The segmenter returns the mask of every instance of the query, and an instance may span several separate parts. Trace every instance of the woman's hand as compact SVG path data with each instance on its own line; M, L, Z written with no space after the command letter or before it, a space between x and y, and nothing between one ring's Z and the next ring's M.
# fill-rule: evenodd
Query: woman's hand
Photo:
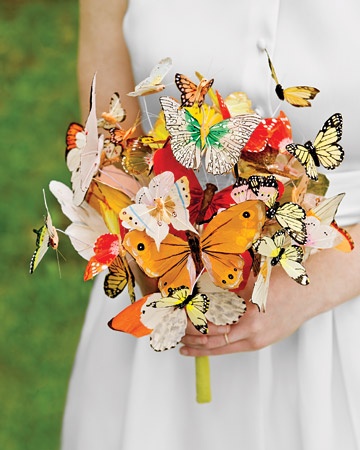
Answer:
M358 276L360 272L360 254L357 245L351 253L345 253L335 250L324 250L315 254L304 264L310 279L310 284L306 286L299 285L287 275L281 267L275 267L272 272L266 309L265 313L259 311L257 306L249 302L251 289L243 294L247 304L247 311L234 325L217 326L209 323L209 333L205 335L200 334L190 323L187 328L187 332L182 341L184 345L180 350L181 354L191 356L216 355L247 351L257 350L284 339L296 331L305 321L342 303L360 294L360 280ZM355 242L359 242L360 227L357 225L350 230Z

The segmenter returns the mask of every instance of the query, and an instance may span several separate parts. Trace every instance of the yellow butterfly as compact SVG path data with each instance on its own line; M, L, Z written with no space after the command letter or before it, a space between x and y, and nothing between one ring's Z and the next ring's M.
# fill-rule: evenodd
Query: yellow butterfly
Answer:
M344 157L344 152L341 145L337 143L342 138L342 126L343 122L341 113L335 113L326 121L322 128L318 133L313 143L311 141L307 141L304 145L298 144L288 144L285 149L296 158L304 167L306 173L311 180L318 181L318 176L317 168L321 164L325 169L332 170L341 164Z
M277 95L280 100L284 100L296 107L310 107L311 105L310 100L314 99L316 95L320 92L317 88L308 86L299 86L289 87L284 89L279 82L273 65L271 61L270 56L265 48L266 55L267 53L268 62L271 72L272 77L276 84L275 91Z

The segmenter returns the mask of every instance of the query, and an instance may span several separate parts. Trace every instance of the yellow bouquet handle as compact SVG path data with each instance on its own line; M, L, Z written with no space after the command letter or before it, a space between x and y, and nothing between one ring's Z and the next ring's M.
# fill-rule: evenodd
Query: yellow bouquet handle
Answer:
M210 361L208 356L200 356L195 358L196 382L196 399L198 403L207 403L211 402L211 391L210 368Z

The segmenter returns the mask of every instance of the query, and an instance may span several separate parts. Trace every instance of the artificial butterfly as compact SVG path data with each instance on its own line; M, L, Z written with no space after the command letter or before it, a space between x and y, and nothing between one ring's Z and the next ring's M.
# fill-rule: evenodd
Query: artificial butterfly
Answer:
M190 218L190 222L194 224L200 224L208 221L220 210L225 209L232 205L233 201L230 195L232 187L227 187L217 192L217 186L211 183L207 183L204 191L193 170L186 168L176 160L172 152L169 142L163 148L159 149L154 153L153 164L154 173L157 174L169 170L173 171L176 182L185 175L189 182L190 196L190 203L188 207Z
M126 308L111 320L108 324L114 330L126 332L138 337L150 335L150 344L153 349L157 351L163 351L175 347L180 341L185 334L188 318L197 330L205 335L208 329L206 316L205 315L209 307L209 299L204 293L192 294L190 289L184 286L174 288L170 288L165 296L160 293L154 293L139 300Z
M259 274L254 286L251 301L259 306L260 311L265 311L270 276L272 268L278 264L280 264L287 274L298 283L302 285L309 285L309 279L302 264L303 256L303 251L301 247L297 245L289 245L285 246L286 242L285 230L279 230L271 237L265 236L254 242L253 247L256 252L262 255Z
M98 236L107 232L108 230L101 215L91 206L85 201L79 206L74 205L73 200L73 194L70 188L63 183L52 180L49 185L50 190L58 201L64 214L69 218L72 223L66 228L65 233L69 237L71 242L75 249L84 259L89 260L93 254L93 246Z
M274 175L266 176L253 175L246 179L238 176L233 188L232 197L237 204L249 199L255 199L263 201L267 207L266 216L270 220L275 218L281 227L286 230L291 237L299 244L304 244L306 239L306 227L304 222L306 215L305 211L301 206L296 203L291 202L287 202L280 204L277 200L279 196L279 183ZM280 188L283 189L282 183Z
M219 213L209 222L201 236L189 231L186 232L188 241L186 241L170 233L163 239L158 247L153 239L147 235L144 231L132 230L125 235L123 244L126 249L135 259L137 263L148 276L154 278L159 278L159 289L165 295L169 288L175 288L181 285L193 287L197 277L205 267L211 279L215 285L225 289L236 289L243 280L242 270L244 266L244 260L241 255L251 247L253 241L259 237L265 218L264 206L262 202L256 201L249 201L231 207Z
M65 155L66 161L68 168L71 172L75 170L79 166L80 162L80 154L82 150L86 144L86 133L84 127L80 123L72 122L68 127L66 134L66 144Z
M260 152L264 150L266 146L268 146L276 150L280 151L285 148L287 144L292 143L292 133L290 121L283 111L280 111L278 118L268 118L262 119L250 137L243 150L245 152Z
M128 139L122 151L121 163L124 170L128 174L136 176L149 175L151 171L153 164L153 152L150 146L144 143L141 138L132 138Z
M322 128L318 133L313 143L311 141L307 141L304 145L298 144L288 144L285 149L296 158L304 167L306 173L311 180L318 181L318 176L317 168L321 164L325 169L332 170L341 164L344 157L344 152L342 148L338 143L342 136L342 128L343 122L341 113L335 113L326 121Z
M241 316L246 312L246 304L243 298L239 297L236 293L216 286L212 282L208 273L203 271L196 284L196 290L207 295L210 300L208 310L206 313L206 319L217 325L223 325L236 323Z
M147 234L155 241L157 248L168 233L170 224L177 230L189 230L196 231L190 222L188 207L190 202L189 184L188 179L184 176L174 182L174 176L172 172L166 171L156 176L150 180L148 187L143 187L137 192L134 204L128 206L120 211L120 218L124 227L130 229L145 230Z
M110 129L116 126L121 122L123 122L126 118L126 112L121 104L120 97L119 93L115 92L111 97L110 101L109 110L108 112L103 112L100 118L97 123L99 127L106 129Z
M134 97L147 95L162 91L165 87L165 85L161 84L163 79L170 70L172 66L172 59L168 57L161 60L152 70L149 77L148 77L135 86L134 91L126 94Z
M340 250L347 252L353 250L353 241L346 231L340 228L335 222L335 216L338 208L345 195L344 192L328 199L322 199L318 205L308 211L305 221L307 232L307 238L304 245L307 247L322 249L327 248L337 248Z
M235 164L237 163L243 148L261 119L257 114L246 114L233 117L222 121L211 126L208 130L204 130L196 118L189 113L186 109L179 109L179 105L175 100L170 97L161 97L160 101L164 112L166 127L171 136L171 145L173 153L176 159L187 168L199 169L201 157L205 152L205 167L208 172L217 175L226 173L231 171Z
M200 109L204 101L205 96L211 87L214 81L214 79L209 80L204 78L200 81L198 86L189 79L189 78L182 74L176 73L175 76L175 83L180 91L181 95L181 107L190 107L197 104Z
M94 176L97 174L100 165L104 136L98 137L96 110L96 95L95 91L96 83L96 73L93 79L91 90L90 112L85 125L84 131L86 138L86 142L84 146L79 149L79 158L77 160L77 165L73 167L71 179L73 192L73 200L75 205L79 206L83 201ZM68 159L70 155L73 152L68 152Z
M135 299L135 295L134 291L135 283L134 277L125 256L125 251L122 245L120 235L110 233L106 233L97 239L94 246L94 255L90 258L84 273L84 280L86 281L92 278L104 270L109 269L109 273L104 280L104 291L109 297L114 298L122 292L126 285L128 285L128 290L132 303Z
M36 248L32 256L30 263L30 273L32 274L44 256L48 249L50 247L57 251L59 241L58 234L56 229L53 225L46 201L45 191L43 190L44 201L46 210L46 215L44 218L44 224L39 230L33 229L33 232L37 235L36 242Z
M314 99L316 95L320 92L317 88L308 86L299 86L289 87L284 89L279 82L273 65L271 61L270 57L266 49L265 50L267 56L270 69L272 77L276 84L275 91L277 95L280 100L284 100L296 107L310 107L311 105L310 100Z

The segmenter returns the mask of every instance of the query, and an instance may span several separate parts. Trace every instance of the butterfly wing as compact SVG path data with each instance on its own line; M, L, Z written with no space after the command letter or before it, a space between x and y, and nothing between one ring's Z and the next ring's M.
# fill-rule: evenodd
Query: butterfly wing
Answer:
M342 129L343 121L341 113L335 113L327 120L318 134L315 139L313 145L315 149L317 157L324 168L332 170L338 166L343 161L344 153L342 147L337 142L342 138Z
M86 281L92 278L102 271L108 268L108 267L114 260L118 256L120 251L120 247L119 236L115 234L107 233L106 234L99 236L95 243L94 248L94 255L90 259L85 270L84 276L84 280Z
M137 85L136 86L134 91L126 94L133 97L140 96L149 95L154 93L159 92L165 89L165 85L161 84L163 79L170 70L172 66L172 62L171 58L167 57L159 61L159 62L151 71L150 76L146 78Z
M161 243L158 249L154 240L143 231L136 230L132 230L124 236L123 244L126 249L135 259L137 263L146 274L152 278L159 278L159 289L165 296L170 288L176 288L182 285L191 287L194 285L196 277L196 271L194 263L191 257L191 252L188 243L180 238L169 233Z
M259 237L265 218L264 206L262 202L250 200L231 207L226 210L221 212L210 221L201 237L201 246L203 263L209 274L214 284L222 288L233 289L237 288L243 279L242 270L244 266L244 260L241 255L249 249L254 241Z
M113 298L117 297L124 289L127 284L128 288L128 292L131 300L133 303L135 300L135 279L132 273L125 257L118 255L111 263L108 267L109 271L104 280L104 289L105 293L108 297Z
M166 128L171 136L171 146L175 159L187 168L198 168L200 164L201 146L201 138L199 122L185 109L179 109L180 105L170 97L161 97L160 102L164 112Z
M276 208L275 213L275 218L282 228L286 230L289 234L296 242L300 244L304 244L306 240L306 229L305 220L306 214L304 209L299 205L295 203L291 202L287 202Z
M71 172L75 170L79 166L80 162L80 154L82 150L86 144L86 135L84 127L82 125L72 121L68 127L66 134L66 146L65 155L66 161L68 168Z
M291 144L286 145L286 150L291 154L304 166L306 173L311 180L317 181L318 177L318 174L315 162L310 152L309 146L305 146L300 144L295 144L291 143Z
M248 141L251 135L258 125L261 119L257 114L243 114L222 121L210 127L209 132L205 139L206 143L205 165L208 172L216 175L226 173L230 171L238 161L242 150Z
M287 247L280 258L280 263L283 268L288 275L298 283L302 285L309 285L309 279L305 269L301 264L303 257L303 251L301 247L294 245L290 245L292 246Z
M284 100L285 100L292 105L296 107L310 107L311 105L310 100L314 99L316 95L320 92L317 88L309 86L296 86L292 87L284 88L283 92Z
M86 143L80 152L80 161L79 165L72 173L71 181L74 194L73 200L75 205L78 206L82 203L93 178L96 174L100 166L101 152L103 144L103 136L100 140L98 136L96 110L96 103L95 99L96 95L95 91L96 85L96 74L93 79L91 90L91 101L90 112L85 127L86 139Z
M268 294L270 278L272 267L270 261L272 260L268 257L261 255L260 268L258 275L253 288L251 300L252 303L256 304L261 312L265 312L266 308L266 303Z

